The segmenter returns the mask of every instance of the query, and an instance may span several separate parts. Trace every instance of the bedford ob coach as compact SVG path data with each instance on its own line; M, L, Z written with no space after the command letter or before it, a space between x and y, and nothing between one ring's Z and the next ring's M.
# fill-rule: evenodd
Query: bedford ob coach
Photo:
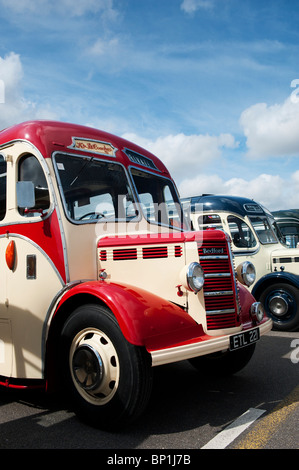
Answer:
M137 418L145 408L151 392L153 367L187 359L204 375L204 370L213 373L233 373L244 367L251 357L257 340L272 328L272 321L265 316L262 307L242 283L249 284L254 280L253 267L247 262L236 277L229 237L222 231L191 232L188 227L173 180L161 161L145 150L116 136L91 128L65 123L37 121L23 123L2 131L0 137L0 384L7 387L44 387L46 391L57 390L72 398L73 408L80 418L103 429L116 429Z
M273 327L278 330L293 331L299 327L299 250L290 248L285 244L285 240L271 212L253 200L241 197L214 195L204 195L182 199L185 209L189 211L192 225L195 230L203 230L211 227L223 230L230 235L236 264L248 261L253 262L256 272L256 280L249 288L256 299L262 302L267 314L273 321Z

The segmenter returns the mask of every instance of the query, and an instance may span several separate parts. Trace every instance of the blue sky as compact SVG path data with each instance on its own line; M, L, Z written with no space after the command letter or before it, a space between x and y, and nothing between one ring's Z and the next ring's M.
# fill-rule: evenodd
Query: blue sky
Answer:
M130 139L142 145L162 159L171 171L182 196L201 194L206 192L241 195L255 199L270 209L299 208L299 2L294 0L59 0L0 0L0 79L4 85L4 91L0 92L0 127L35 118L48 118L95 126Z

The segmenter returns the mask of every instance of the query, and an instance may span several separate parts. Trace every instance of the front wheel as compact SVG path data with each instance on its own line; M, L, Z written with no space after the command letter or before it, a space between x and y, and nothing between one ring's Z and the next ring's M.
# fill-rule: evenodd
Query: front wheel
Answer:
M189 361L194 367L205 375L212 376L224 376L233 374L241 370L247 365L251 358L254 352L256 344L255 343L250 345L234 351L222 351L204 356L201 356L190 359Z
M128 343L122 334L117 322L111 311L104 307L92 304L78 307L65 324L61 336L61 354L67 390L71 396L76 414L83 420L94 426L107 430L115 430L132 421L140 415L146 406L150 396L152 381L151 367L146 352L141 348Z
M263 303L266 313L272 320L274 329L282 331L295 331L299 326L299 290L292 285L291 284L277 283L266 288L262 293L259 300Z

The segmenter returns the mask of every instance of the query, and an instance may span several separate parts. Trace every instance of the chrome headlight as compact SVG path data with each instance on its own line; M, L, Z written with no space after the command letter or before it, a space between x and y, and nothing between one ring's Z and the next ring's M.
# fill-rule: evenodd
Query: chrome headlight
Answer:
M237 267L237 277L240 282L248 287L252 285L255 281L256 277L256 273L254 265L250 262L246 261L242 263Z
M196 293L197 293L201 290L204 284L204 273L202 268L200 264L196 262L191 262L187 268L186 275L188 288Z
M251 305L251 309L250 312L253 319L259 322L261 322L264 316L264 308L261 302L255 302Z

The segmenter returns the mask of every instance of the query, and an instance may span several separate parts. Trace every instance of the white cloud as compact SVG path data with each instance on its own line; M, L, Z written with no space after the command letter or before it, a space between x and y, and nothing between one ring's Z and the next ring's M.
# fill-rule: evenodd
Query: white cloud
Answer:
M181 5L181 9L185 11L187 13L193 13L199 9L202 8L210 8L214 6L214 1L212 0L183 0L182 4Z
M22 66L19 55L14 53L11 53L4 57L5 58L0 57L0 79L4 82L6 99L12 99L18 95L18 90L22 81L23 77L23 71Z
M4 95L0 105L0 124L1 128L5 127L15 122L19 122L20 118L29 106L24 99L22 95L22 88L23 70L19 55L11 53L3 58L0 56L0 78L4 86Z
M136 143L145 148L160 158L169 170L175 179L191 173L199 173L205 167L220 158L223 148L235 148L239 145L231 134L220 134L219 136L203 135L186 135L182 133L175 135L170 135L163 137L158 137L155 141L151 141L133 134L125 134L123 137Z
M232 178L226 181L215 174L206 174L202 173L198 176L184 179L178 187L181 197L193 196L203 194L217 194L239 196L246 197L254 200L260 203L270 210L275 210L293 208L299 207L299 171L295 171L290 180L287 180L278 175L265 174L261 174L251 180L243 178Z
M255 158L264 158L272 156L290 156L299 155L299 141L298 137L299 119L299 104L298 100L293 93L297 91L295 89L291 96L286 99L282 104L277 104L269 106L265 103L258 103L246 109L241 115L240 122L247 140L248 156Z
M297 170L297 172L296 170L294 174L293 172L292 179L293 183L296 185L298 190L299 190L299 170Z
M116 37L106 40L102 38L98 38L91 48L89 49L89 53L97 56L108 55L109 55L110 60L111 58L112 53L113 55L118 52L119 41L120 40Z
M3 89L1 87L2 94L0 102L0 129L29 119L42 118L57 118L56 113L48 106L44 108L25 99L22 92L23 88L22 84L23 80L23 69L20 56L12 52L3 58L0 56L0 78Z

